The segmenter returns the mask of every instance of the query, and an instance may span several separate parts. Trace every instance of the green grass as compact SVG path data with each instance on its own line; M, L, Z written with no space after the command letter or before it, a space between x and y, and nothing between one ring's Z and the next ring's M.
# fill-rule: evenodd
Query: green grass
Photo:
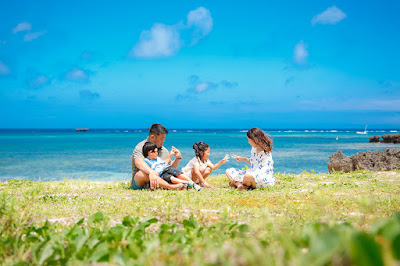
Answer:
M0 185L0 262L8 265L20 263L37 264L89 264L93 262L107 262L118 265L147 264L173 264L280 265L368 264L372 265L400 263L400 225L400 214L395 215L400 209L400 172L379 172L358 171L350 173L318 174L304 172L300 175L284 174L275 174L275 180L280 183L274 187L249 191L241 191L230 189L225 175L213 176L209 179L212 189L177 191L158 190L154 191L134 191L129 188L130 181L120 182L95 182L79 180L67 180L55 182L36 182L12 180Z

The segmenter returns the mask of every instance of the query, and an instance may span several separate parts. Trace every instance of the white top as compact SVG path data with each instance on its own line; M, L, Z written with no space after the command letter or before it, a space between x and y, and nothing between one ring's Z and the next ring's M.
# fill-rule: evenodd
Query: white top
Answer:
M203 163L198 157L195 157L189 161L186 166L182 168L182 172L189 177L192 178L192 170L194 167L194 165L199 165L201 171L205 169L208 166L213 164L211 162L208 158L207 161Z

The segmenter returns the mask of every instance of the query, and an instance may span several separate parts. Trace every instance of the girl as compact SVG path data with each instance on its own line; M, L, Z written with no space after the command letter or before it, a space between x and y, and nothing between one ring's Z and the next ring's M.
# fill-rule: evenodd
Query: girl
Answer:
M209 145L203 142L194 143L193 147L196 156L188 162L186 166L182 168L182 172L186 175L190 177L195 183L200 183L200 185L210 188L210 186L205 180L210 174L213 170L217 170L222 164L228 161L228 155L226 154L224 158L219 162L217 164L213 165L209 159L210 149Z
M229 180L231 186L239 189L256 188L274 186L275 182L273 174L273 163L271 151L273 146L272 141L265 133L264 131L258 128L252 128L247 133L248 142L252 146L250 159L234 155L231 157L236 159L237 162L244 161L252 166L246 170L241 170L233 168L226 169L226 174Z

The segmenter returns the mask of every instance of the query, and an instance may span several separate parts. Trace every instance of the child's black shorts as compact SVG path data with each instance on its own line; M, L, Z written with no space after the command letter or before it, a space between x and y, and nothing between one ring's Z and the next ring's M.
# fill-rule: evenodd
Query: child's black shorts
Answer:
M171 177L176 177L182 174L183 174L183 172L173 167L169 166L170 167L165 168L163 172L162 172L160 176L161 178L169 183L173 183L171 181Z

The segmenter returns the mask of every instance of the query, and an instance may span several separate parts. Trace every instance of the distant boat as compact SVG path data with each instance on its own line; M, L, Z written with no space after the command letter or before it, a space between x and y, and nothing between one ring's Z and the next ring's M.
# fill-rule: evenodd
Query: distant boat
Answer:
M78 132L84 132L89 130L89 128L76 128L75 131Z
M355 133L360 134L367 134L367 124L364 131L358 131Z

